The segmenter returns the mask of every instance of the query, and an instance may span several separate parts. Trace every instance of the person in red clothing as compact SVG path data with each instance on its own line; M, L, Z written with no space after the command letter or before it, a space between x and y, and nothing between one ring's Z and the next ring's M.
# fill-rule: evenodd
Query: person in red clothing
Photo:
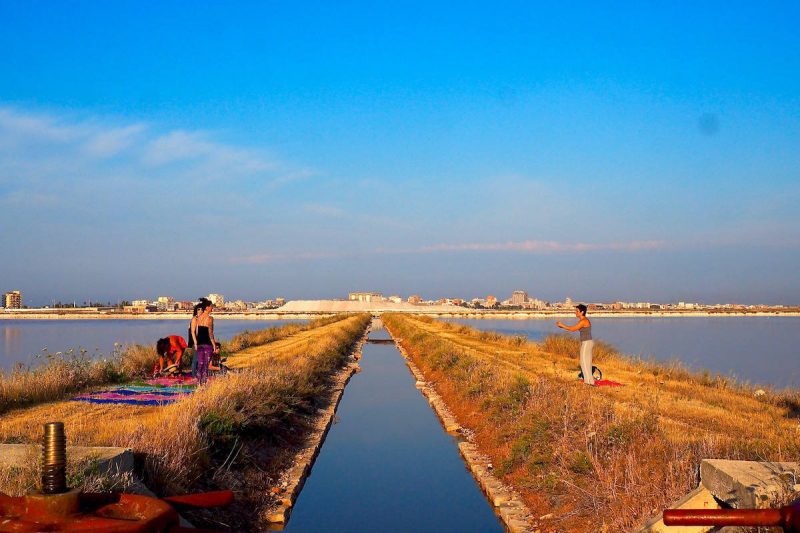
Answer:
M166 359L167 367L175 365L179 367L182 356L187 347L187 342L180 336L172 335L158 340L156 347L159 358L157 365L154 365L154 374L162 372L165 366L164 364Z

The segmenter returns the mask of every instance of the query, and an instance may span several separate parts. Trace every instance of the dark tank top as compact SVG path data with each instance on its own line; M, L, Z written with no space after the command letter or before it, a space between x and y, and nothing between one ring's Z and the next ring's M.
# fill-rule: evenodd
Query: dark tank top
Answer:
M202 345L210 346L212 345L209 332L209 328L206 326L198 326L196 335L197 341L198 346L204 346Z
M592 340L591 325L589 327L583 328L579 330L580 336L580 341L582 342L590 340ZM198 334L198 338L199 340L199 336Z

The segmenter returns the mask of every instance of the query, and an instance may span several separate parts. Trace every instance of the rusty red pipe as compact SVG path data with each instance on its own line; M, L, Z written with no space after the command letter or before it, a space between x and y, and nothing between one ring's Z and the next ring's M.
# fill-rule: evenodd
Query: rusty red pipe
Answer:
M793 532L800 533L800 499L790 505L779 509L719 509L707 510L673 509L664 511L663 516L664 524L668 526L738 526L761 527L782 527L785 532Z

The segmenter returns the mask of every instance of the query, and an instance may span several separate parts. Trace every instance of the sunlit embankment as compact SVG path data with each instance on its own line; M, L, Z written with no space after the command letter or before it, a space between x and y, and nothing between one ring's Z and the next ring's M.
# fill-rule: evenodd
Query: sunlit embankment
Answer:
M215 379L178 402L165 406L99 405L68 401L51 402L8 412L0 420L0 442L39 442L44 421L59 420L65 423L69 445L130 447L143 459L141 472L148 486L161 494L173 494L207 488L232 488L238 492L237 503L220 516L237 530L261 529L259 513L268 503L269 490L303 438L306 421L316 413L318 399L325 388L327 379L345 360L354 344L360 339L370 319L368 315L345 315L306 325L291 324L268 332L242 333L235 342L248 347L229 355L229 363L236 371ZM27 477L16 476L12 487L0 486L0 492L18 492L30 489L36 480L34 464L19 472L28 472ZM214 517L196 516L200 524L221 525ZM0 482L10 479L0 473Z
M474 440L481 451L491 457L496 474L517 489L536 516L545 516L540 525L545 530L574 531L620 531L632 528L697 486L699 462L705 458L796 460L800 453L798 417L800 397L790 393L758 392L725 379L625 358L606 345L597 346L595 360L607 377L625 385L621 387L588 387L577 381L577 340L562 336L549 337L542 344L423 317L393 314L382 317L387 327L441 395L462 426L474 432Z

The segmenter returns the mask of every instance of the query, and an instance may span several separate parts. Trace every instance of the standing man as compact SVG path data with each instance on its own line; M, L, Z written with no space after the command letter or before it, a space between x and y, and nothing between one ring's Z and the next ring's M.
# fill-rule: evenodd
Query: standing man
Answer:
M587 308L585 304L579 304L575 309L575 314L578 319L578 323L572 326L565 326L562 322L558 321L556 325L560 328L570 331L580 331L580 355L579 357L581 370L583 375L584 383L590 385L594 385L594 379L592 371L592 361L593 341L591 331L591 323L586 316Z

